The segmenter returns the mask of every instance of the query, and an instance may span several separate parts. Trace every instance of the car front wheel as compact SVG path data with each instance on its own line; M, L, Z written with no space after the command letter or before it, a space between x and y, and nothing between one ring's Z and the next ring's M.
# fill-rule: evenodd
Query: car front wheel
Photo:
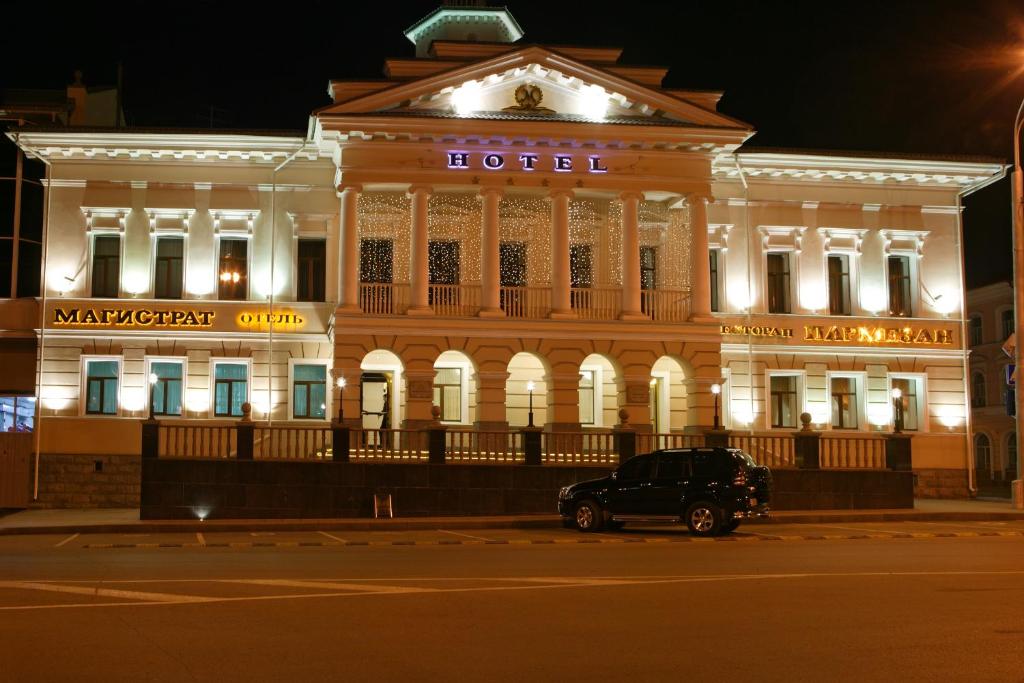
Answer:
M603 513L599 505L593 500L580 501L575 507L574 512L575 527L582 532L590 532L599 530L603 525Z
M698 536L715 536L721 531L723 520L723 513L721 509L712 503L702 501L693 504L686 510L685 520L690 532Z

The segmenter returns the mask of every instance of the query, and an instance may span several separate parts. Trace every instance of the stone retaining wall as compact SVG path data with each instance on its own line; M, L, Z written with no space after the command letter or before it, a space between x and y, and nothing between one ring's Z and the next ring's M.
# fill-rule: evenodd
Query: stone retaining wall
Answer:
M141 458L136 455L104 455L40 454L39 498L31 507L54 508L95 508L136 507L140 505Z
M914 473L916 478L914 489L914 497L925 498L956 499L965 499L970 497L968 486L968 474L966 470L958 469L916 469Z

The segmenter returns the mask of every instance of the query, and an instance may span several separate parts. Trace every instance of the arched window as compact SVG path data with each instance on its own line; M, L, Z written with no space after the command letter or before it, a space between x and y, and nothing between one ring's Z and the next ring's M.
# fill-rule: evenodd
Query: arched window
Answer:
M986 404L986 384L983 372L976 372L972 374L971 387L971 407L984 407Z
M983 340L982 329L982 318L978 315L974 315L970 317L968 330L969 336L969 346L977 346L981 344Z
M991 456L990 449L990 441L987 435L983 434L977 434L974 439L975 453L975 461L976 469L980 472L988 472L990 468L990 460Z
M1007 441L1005 450L1006 456L1006 469L1007 479L1011 480L1016 479L1017 465L1017 441L1015 432L1010 432L1007 436Z

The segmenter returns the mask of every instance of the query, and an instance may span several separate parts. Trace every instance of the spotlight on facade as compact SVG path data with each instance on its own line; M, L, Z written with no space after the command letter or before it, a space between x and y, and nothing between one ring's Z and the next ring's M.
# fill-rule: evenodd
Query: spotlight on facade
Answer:
M480 83L474 80L470 80L452 92L451 100L456 112L460 116L466 116L481 109L481 88Z
M581 103L583 115L590 119L601 120L606 117L609 100L608 94L601 86L595 85L589 85L582 89L581 94Z

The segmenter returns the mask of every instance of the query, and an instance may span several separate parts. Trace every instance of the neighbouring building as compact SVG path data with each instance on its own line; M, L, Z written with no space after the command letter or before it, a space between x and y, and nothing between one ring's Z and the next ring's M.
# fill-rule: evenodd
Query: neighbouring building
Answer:
M1010 282L999 282L967 291L967 338L970 351L970 397L975 468L978 490L983 494L1005 497L1010 496L1010 484L1016 477L1016 421L1007 410L1012 403L1013 392L1008 383L1012 369L1012 359L1001 349L1014 330L1014 293Z
M70 476L93 483L95 467L131 467L139 455L139 419L235 421L249 402L258 422L328 421L342 409L347 421L366 430L423 426L438 406L443 423L464 429L505 430L535 422L550 431L608 430L624 415L634 428L660 434L701 432L720 416L735 433L789 435L803 411L836 442L892 430L892 389L899 387L921 495L967 496L972 458L968 433L959 196L1002 176L997 160L744 148L754 129L717 111L720 92L663 88L665 68L622 65L619 49L521 44L522 30L505 8L442 7L406 31L417 56L386 60L383 79L330 81L330 103L313 112L306 133L33 127L16 136L19 147L49 164L48 222L40 354L40 501L86 505L108 500L93 489L72 492ZM853 447L825 453L828 466L862 466ZM762 439L755 455L778 465L793 459Z

